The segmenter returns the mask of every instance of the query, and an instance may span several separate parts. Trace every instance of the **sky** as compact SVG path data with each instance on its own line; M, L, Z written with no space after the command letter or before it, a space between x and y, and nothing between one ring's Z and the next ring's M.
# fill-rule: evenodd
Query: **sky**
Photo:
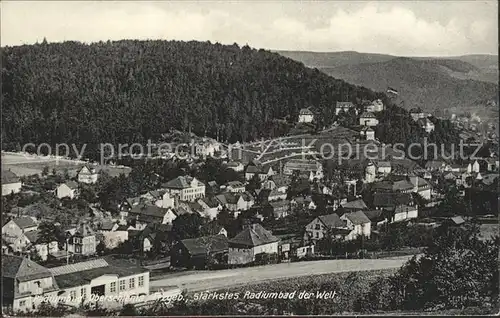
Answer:
M498 54L498 1L432 1L428 0L416 1L263 1L256 0L223 1L122 1L3 1L1 3L1 46L11 46L41 42L45 36L49 43L73 40L87 43L110 40L131 39L197 40L242 45L273 50L294 50L323 52L352 51L388 54L403 56L451 56L469 54Z

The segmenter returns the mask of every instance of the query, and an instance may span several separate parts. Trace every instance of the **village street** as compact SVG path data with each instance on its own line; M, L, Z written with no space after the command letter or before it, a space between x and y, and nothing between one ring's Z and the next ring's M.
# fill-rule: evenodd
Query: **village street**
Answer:
M150 283L150 291L156 291L163 287L166 290L175 287L185 289L189 292L196 291L214 290L265 281L302 276L355 271L360 271L390 269L399 268L413 256L405 256L386 259L360 259L338 260L311 261L288 263L283 263L272 265L222 270L212 271L191 271L181 274L175 274L159 276L156 279L152 277Z

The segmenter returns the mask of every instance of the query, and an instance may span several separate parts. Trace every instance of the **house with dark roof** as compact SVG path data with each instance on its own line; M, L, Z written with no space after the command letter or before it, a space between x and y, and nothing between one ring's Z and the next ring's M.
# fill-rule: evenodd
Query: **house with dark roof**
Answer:
M91 166L87 165L84 165L78 172L78 182L83 183L89 184L93 184L97 182L99 175L99 174L95 168Z
M168 250L170 245L174 238L172 231L172 224L166 224L150 223L143 229L134 234L129 236L134 246L143 252L148 252L153 250L156 244L160 244L159 247L162 250ZM132 232L128 230L129 234Z
M122 211L122 213L127 220L128 224L132 224L135 228L140 230L144 228L151 223L166 224L170 224L177 218L178 212L170 208L164 208L149 204L140 204L134 206L130 211L126 212Z
M337 101L335 107L335 115L339 115L340 112L348 112L352 109L354 109L356 112L356 116L357 114L357 110L355 106L352 102L343 102Z
M363 112L360 116L359 121L359 125L364 126L372 127L377 126L379 122L375 115L371 112Z
M96 251L97 243L97 239L94 231L90 225L91 224L83 223L77 226L66 231L67 245L66 249L69 253L88 256L89 255L95 255Z
M206 189L204 184L195 178L190 176L180 176L174 179L173 179L162 185L166 189L172 194L179 196L180 201L196 201L197 199L205 197L205 191Z
M396 208L397 206L404 205L410 205L408 206L414 205L413 199L411 193L389 192L376 192L373 196L373 206L377 209L387 209L391 210Z
M207 197L200 199L197 201L203 209L203 211L201 215L208 218L212 220L216 218L218 214L222 209L222 204L215 198L217 197L209 196L211 197Z
M171 264L176 267L192 268L201 269L205 269L212 264L227 264L228 252L228 238L224 235L214 235L212 236L206 236L182 240L173 247L171 253Z
M253 196L248 192L238 193L226 192L216 196L215 197L220 203L223 207L225 207L231 211L244 211L249 209L255 204L255 200Z
M370 210L368 211L363 211L363 212L371 222L371 229L372 231L387 223L388 221L389 216L389 212L385 210Z
M3 170L3 168L1 172L2 186L2 196L10 195L10 194L14 193L18 193L20 192L22 187L22 183L19 177L13 172L9 169L10 170Z
M65 183L61 184L57 187L55 192L57 197L60 199L65 198L73 199L78 197L79 193L78 183L72 180Z
M245 228L228 242L229 250L228 264L246 264L254 262L260 255L265 254L278 255L278 245L279 239L276 237L269 231L264 228L259 224L252 224L245 226Z
M276 218L277 219L285 217L289 214L290 210L290 201L288 200L280 200L278 201L273 201L268 203L269 206L272 213L275 219Z
M35 296L56 296L59 288L51 272L46 268L24 257L11 255L2 254L2 307L11 309L15 312L19 311L24 312L33 310L39 305L34 302Z
M270 177L276 174L276 173L272 168L270 165L264 166L261 164L257 162L251 162L246 166L245 171L245 178L248 182L250 180L256 175L259 177L260 181L264 181Z
M319 216L312 220L305 228L304 240L310 242L314 242L322 239L326 237L330 237L340 239L344 238L344 236L349 234L350 230L347 227L347 223L345 220L341 220L337 213L331 213L333 214L323 215Z

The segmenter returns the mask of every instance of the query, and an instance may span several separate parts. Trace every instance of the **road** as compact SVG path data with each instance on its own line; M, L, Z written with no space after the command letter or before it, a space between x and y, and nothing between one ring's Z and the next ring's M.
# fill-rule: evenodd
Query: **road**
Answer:
M213 290L272 280L293 277L355 271L360 271L390 269L399 268L413 256L405 256L386 259L360 259L338 260L310 261L299 262L242 268L211 271L192 271L181 274L175 274L159 277L150 281L150 289L154 291L164 288L170 288L177 286L190 292L195 291Z

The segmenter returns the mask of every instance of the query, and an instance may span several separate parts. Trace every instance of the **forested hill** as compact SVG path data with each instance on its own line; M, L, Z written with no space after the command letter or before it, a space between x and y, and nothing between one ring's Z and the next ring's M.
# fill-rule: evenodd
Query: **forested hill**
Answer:
M124 40L116 42L102 42L88 45L76 42L50 44L46 43L4 48L2 52L2 100L3 114L2 137L5 147L29 142L38 143L95 143L143 142L171 129L191 130L198 135L219 136L221 140L249 140L263 137L274 131L275 120L287 117L294 120L301 108L310 107L317 112L322 125L332 124L335 102L346 96L351 100L382 98L386 100L385 95L338 80L316 70L307 68L301 63L264 50L256 50L246 46L212 44L208 42L148 41Z

